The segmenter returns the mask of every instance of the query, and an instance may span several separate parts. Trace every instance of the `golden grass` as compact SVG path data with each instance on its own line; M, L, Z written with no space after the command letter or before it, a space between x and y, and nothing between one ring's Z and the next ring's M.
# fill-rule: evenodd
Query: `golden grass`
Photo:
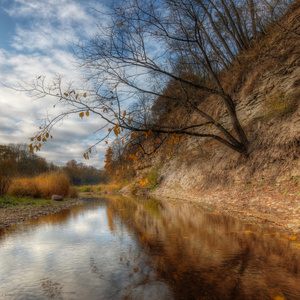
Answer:
M53 172L40 175L34 178L28 179L14 179L11 185L8 190L7 194L14 196L29 196L35 198L39 198L50 199L53 194L60 195L64 197L76 197L77 195L76 191L71 189L69 177L64 173L57 172Z

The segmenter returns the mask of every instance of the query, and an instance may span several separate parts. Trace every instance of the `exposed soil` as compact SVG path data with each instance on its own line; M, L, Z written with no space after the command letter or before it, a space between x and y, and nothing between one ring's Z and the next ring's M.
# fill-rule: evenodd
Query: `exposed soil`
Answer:
M8 227L12 225L26 220L43 216L58 212L65 209L69 208L70 206L83 204L84 200L80 198L78 199L65 200L60 202L54 202L53 204L49 204L34 206L24 206L20 205L20 206L4 208L0 208L0 228Z
M265 228L279 230L290 235L300 235L300 199L299 188L292 183L289 183L284 186L276 187L272 188L260 186L237 186L233 188L228 188L221 190L207 190L204 192L199 192L191 190L182 190L167 186L163 184L158 189L150 194L157 198L175 199L197 203L204 208L240 219L250 223L253 223Z

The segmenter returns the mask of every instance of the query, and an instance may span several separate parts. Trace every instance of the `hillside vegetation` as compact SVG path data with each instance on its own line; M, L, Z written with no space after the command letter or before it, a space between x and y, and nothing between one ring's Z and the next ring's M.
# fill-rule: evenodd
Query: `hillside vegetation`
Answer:
M110 149L112 152L106 160L106 166L113 178L119 181L129 182L135 177L136 186L149 187L148 180L149 175L154 169L158 170L157 183L162 182L171 189L202 191L208 189L230 187L237 185L256 184L274 186L279 183L291 181L300 192L300 110L299 106L300 88L300 10L299 3L292 6L286 15L279 21L270 25L267 32L252 42L251 47L238 55L238 59L228 69L221 72L219 77L225 92L229 94L236 104L237 115L249 141L248 155L243 155L225 146L212 138L198 139L192 136L180 136L175 133L166 136L166 142L154 153L150 155L138 153L140 148L146 149L155 143L158 136L151 132L142 134L151 136L134 145L130 145L120 154L121 141L116 141ZM168 97L177 92L178 82L170 81L165 91L164 97L158 97L151 109L156 114L156 124L163 126L173 125L189 127L199 116L195 112L187 110L180 102L170 102ZM227 111L220 104L220 97L208 93L196 91L197 107L210 115L232 133ZM211 125L207 124L199 132L214 131Z

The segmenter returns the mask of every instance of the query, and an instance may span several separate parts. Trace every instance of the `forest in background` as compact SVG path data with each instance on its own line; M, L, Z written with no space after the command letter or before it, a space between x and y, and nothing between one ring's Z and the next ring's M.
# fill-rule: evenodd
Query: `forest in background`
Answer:
M45 174L53 174L51 173L59 174L61 173L66 175L71 185L77 186L84 185L98 185L107 181L105 172L92 166L88 166L82 163L77 163L74 159L67 162L65 166L58 166L52 163L47 162L45 158L39 156L29 151L29 146L25 144L11 144L9 145L0 145L0 188L1 194L5 194L8 189L12 179L16 180L25 179L30 179Z

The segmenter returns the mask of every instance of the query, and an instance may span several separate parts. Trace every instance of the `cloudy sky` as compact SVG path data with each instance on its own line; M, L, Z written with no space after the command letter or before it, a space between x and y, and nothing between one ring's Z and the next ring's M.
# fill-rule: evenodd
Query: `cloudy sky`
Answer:
M80 40L88 39L96 32L100 17L96 10L105 11L105 0L0 0L0 126L0 144L19 143L29 143L29 139L37 131L40 121L48 114L54 114L52 101L46 98L34 100L26 95L5 87L14 86L23 81L29 82L38 76L43 75L50 79L56 74L63 74L67 80L78 80L82 75L75 65L71 49L72 45ZM98 167L103 167L103 158L106 150L104 145L100 145L89 161L84 160L83 155L84 151L96 141L97 135L93 134L99 127L100 119L70 117L52 131L53 139L44 145L39 154L55 164L63 165L71 159Z

